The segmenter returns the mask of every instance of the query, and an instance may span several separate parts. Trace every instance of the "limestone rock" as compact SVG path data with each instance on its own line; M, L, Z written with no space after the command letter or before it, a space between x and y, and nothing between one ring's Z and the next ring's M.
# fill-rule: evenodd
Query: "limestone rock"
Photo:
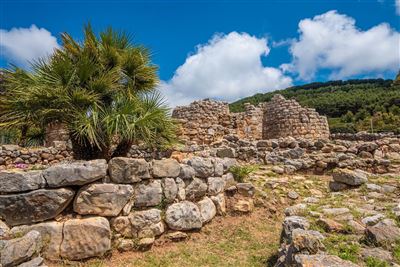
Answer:
M291 240L292 235L292 231L295 229L299 229L308 230L310 226L310 224L307 220L306 218L298 216L289 216L284 219L282 232L282 236L288 240Z
M203 224L208 222L212 220L215 216L217 211L216 212L216 208L213 202L210 198L206 197L205 198L197 203L197 204L199 207L200 212L202 221Z
M136 237L137 234L135 230L134 232L130 221L130 220L128 216L119 216L111 219L110 222L112 230L124 237L130 238L135 237Z
M5 246L1 249L0 254L1 255L0 264L4 267L15 266L27 261L31 259L32 257L40 252L42 243L41 237L39 232L35 231L31 231L22 237L6 241Z
M143 179L147 179L151 178L150 171L151 167L150 164L143 159L137 159L121 157L115 157L110 160L109 164L109 168L108 168L111 180L116 183L133 183L141 181Z
M255 187L250 183L238 183L237 185L236 183L237 190L238 188L238 193L242 195L247 197L251 197L254 196L255 192Z
M171 229L178 230L185 230L200 229L202 226L202 220L200 212L198 206L191 202L187 201L183 201L178 203L173 204L168 207L165 216L165 220L168 225Z
M185 240L189 237L188 236L186 233L179 231L176 231L166 234L166 238L167 238L175 242L177 242Z
M173 203L178 193L178 187L174 179L172 178L165 178L162 180L163 192L164 190L165 201L168 203Z
M185 185L184 181L180 178L176 178L177 192L177 197L179 201L182 201L186 199L186 194Z
M216 153L217 157L224 158L235 158L236 156L236 152L233 148L227 147L220 147L222 148L218 148Z
M191 200L196 200L201 198L206 195L207 189L207 184L202 180L198 178L194 178L192 182L186 187L186 199Z
M79 161L70 163L66 163L54 165L43 171L43 175L46 180L49 187L60 187L72 185L82 185L87 184L105 177L107 172L107 164L106 160L100 159L99 160L83 161Z
M343 232L344 230L344 226L340 223L339 223L334 220L327 218L319 218L316 223L320 226L327 232Z
M79 260L92 257L104 255L107 251L111 249L111 232L109 223L107 219L102 217L90 217L92 218L78 219L72 219L65 222L63 232L63 241L60 248L62 258L70 260Z
M164 226L161 219L161 210L155 209L148 209L150 210L136 211L129 215L129 219L132 225L132 229L137 237L141 238L148 237L152 237L160 235L164 232Z
M208 194L211 195L216 195L224 191L225 183L225 181L220 177L210 177L207 179L208 189Z
M131 185L103 184L91 184L81 188L77 194L76 198L75 198L73 207L75 212L84 215L116 216L118 215L131 198L133 194L133 189Z
M74 191L66 188L62 188L58 189L42 189L20 194L0 195L0 217L3 217L8 225L12 226L24 224L29 224L34 222L38 222L54 218L65 209L72 199L74 195Z
M288 216L300 216L304 214L307 210L307 205L302 203L300 203L289 207L284 210L285 215Z
M27 262L21 263L23 264L18 265L18 267L35 267L44 266L42 265L44 261L45 260L41 257L37 257Z
M12 193L28 191L35 190L41 188L43 188L46 182L42 176L42 171L34 171L24 172L20 171L16 172L10 171L0 171L0 193Z
M215 196L210 196L210 198L213 202L216 208L218 216L219 215L224 216L226 213L226 200L224 194L225 193L221 193Z
M162 199L162 190L161 183L159 180L156 180L152 181L147 184L139 184L137 188L135 190L134 199L134 203L135 207L148 207L155 206L160 204Z
M347 169L336 169L333 173L333 180L336 182L343 183L352 186L358 186L367 182L368 181L367 177L363 171L357 170L355 171Z
M10 229L4 222L0 220L0 239L4 239L9 236Z
M382 249L380 248L362 248L361 250L361 254L364 259L366 259L369 257L375 258L390 262L394 259L393 258L390 252Z
M195 176L195 170L190 166L185 164L181 164L180 167L181 167L179 177L183 179L193 179Z
M252 211L254 208L254 202L252 198L246 197L242 197L238 198L233 198L232 201L230 201L229 209L233 211L234 212L244 213L248 213Z
M371 226L376 224L385 217L383 214L379 214L378 212L378 214L371 216L366 217L361 220L362 223L368 226Z
M169 158L171 159L167 159L157 160L153 161L153 176L155 177L162 178L169 177L174 178L179 176L180 172L180 164L174 159Z
M291 245L296 252L300 252L308 254L316 254L319 250L323 250L324 248L322 241L324 238L321 233L317 231L307 230L297 228L292 231L292 236Z
M299 254L295 256L295 261L298 267L333 267L357 267L359 266L349 261L346 261L338 257L338 256L323 254L309 255Z
M56 260L60 259L60 246L63 238L62 234L63 226L63 222L50 221L36 224L28 225L17 226L12 228L11 232L13 236L23 235L28 232L34 230L39 232L42 238L43 244L43 256L47 259L52 260Z
M195 176L201 178L206 178L214 175L214 165L210 158L192 157L188 162L189 165L192 166L195 171Z

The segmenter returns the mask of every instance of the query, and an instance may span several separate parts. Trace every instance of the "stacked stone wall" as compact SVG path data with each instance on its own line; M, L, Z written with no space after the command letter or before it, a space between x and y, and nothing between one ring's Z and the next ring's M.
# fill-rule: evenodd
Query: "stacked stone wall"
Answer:
M207 158L193 157L181 162L171 159L156 160L148 162L143 159L120 158L114 158L108 163L104 160L78 161L65 164L57 164L43 170L19 171L0 171L0 265L5 266L16 266L25 261L33 260L40 261L42 257L49 260L79 260L103 255L113 248L123 251L149 249L158 237L165 234L165 238L175 241L188 238L190 231L200 229L218 215L223 215L228 212L241 213L250 212L254 206L252 197L256 191L251 183L236 183L232 174L228 172L230 166L236 164L235 159Z
M263 129L263 139L270 139L284 137L300 137L310 139L329 139L329 125L325 116L320 116L314 109L302 107L295 99L287 100L282 95L275 95L270 102L266 103L264 112Z

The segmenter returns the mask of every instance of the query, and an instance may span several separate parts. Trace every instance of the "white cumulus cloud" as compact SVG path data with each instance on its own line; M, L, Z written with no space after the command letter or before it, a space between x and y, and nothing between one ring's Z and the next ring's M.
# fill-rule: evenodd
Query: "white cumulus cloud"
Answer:
M300 21L299 26L299 38L291 44L290 51L293 58L292 62L281 66L283 70L290 71L297 73L302 80L311 80L319 69L328 69L331 74L331 78L345 78L355 75L366 74L374 72L397 71L400 65L400 33L391 28L388 24L383 23L364 31L357 28L354 19L346 15L340 14L333 10L310 19L308 18Z
M160 88L162 93L166 95L169 103L172 106L187 104L196 99L211 98L227 101L232 101L242 97L251 95L256 93L270 91L287 87L292 84L292 79L284 75L280 69L264 66L261 60L261 57L269 55L270 49L265 38L258 38L245 33L232 32L226 35L215 35L206 44L198 45L194 54L188 56L183 65L177 68L171 80L161 83Z
M38 28L35 24L28 28L13 28L9 30L0 29L0 55L6 58L10 63L27 66L28 62L51 54L55 48L59 47L57 40L49 31L43 28Z

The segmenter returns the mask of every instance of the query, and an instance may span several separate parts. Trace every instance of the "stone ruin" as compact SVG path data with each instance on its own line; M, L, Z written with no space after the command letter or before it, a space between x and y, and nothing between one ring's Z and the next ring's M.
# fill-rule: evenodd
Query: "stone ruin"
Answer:
M295 99L287 100L281 95L275 95L270 102L265 105L263 124L263 139L273 139L283 137L300 137L308 139L328 139L330 133L327 118L318 114L315 109L302 107Z
M223 136L232 134L242 139L252 140L271 139L283 137L299 137L309 139L329 139L329 129L327 118L318 114L314 109L302 107L295 99L287 100L282 95L275 95L269 103L262 103L257 106L246 103L244 112L236 113L230 113L228 103L207 99L194 102L187 106L181 106L176 108L173 112L172 116L178 120L181 124L179 135L183 141L187 142L191 141L197 144L209 144L221 140Z

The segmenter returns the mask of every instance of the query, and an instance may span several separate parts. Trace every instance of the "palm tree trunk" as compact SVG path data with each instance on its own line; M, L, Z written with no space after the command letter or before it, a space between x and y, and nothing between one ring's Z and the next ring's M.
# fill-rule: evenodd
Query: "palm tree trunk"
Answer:
M129 140L122 140L117 146L111 156L111 158L116 157L126 157L130 150L133 143L133 141Z
M29 127L27 125L23 125L21 128L21 136L19 142L19 146L24 147L26 146L27 140L27 134Z
M77 140L74 136L70 135L70 139L72 144L73 158L79 160L86 160L99 159L104 158L102 150L96 146L91 145L87 140Z

